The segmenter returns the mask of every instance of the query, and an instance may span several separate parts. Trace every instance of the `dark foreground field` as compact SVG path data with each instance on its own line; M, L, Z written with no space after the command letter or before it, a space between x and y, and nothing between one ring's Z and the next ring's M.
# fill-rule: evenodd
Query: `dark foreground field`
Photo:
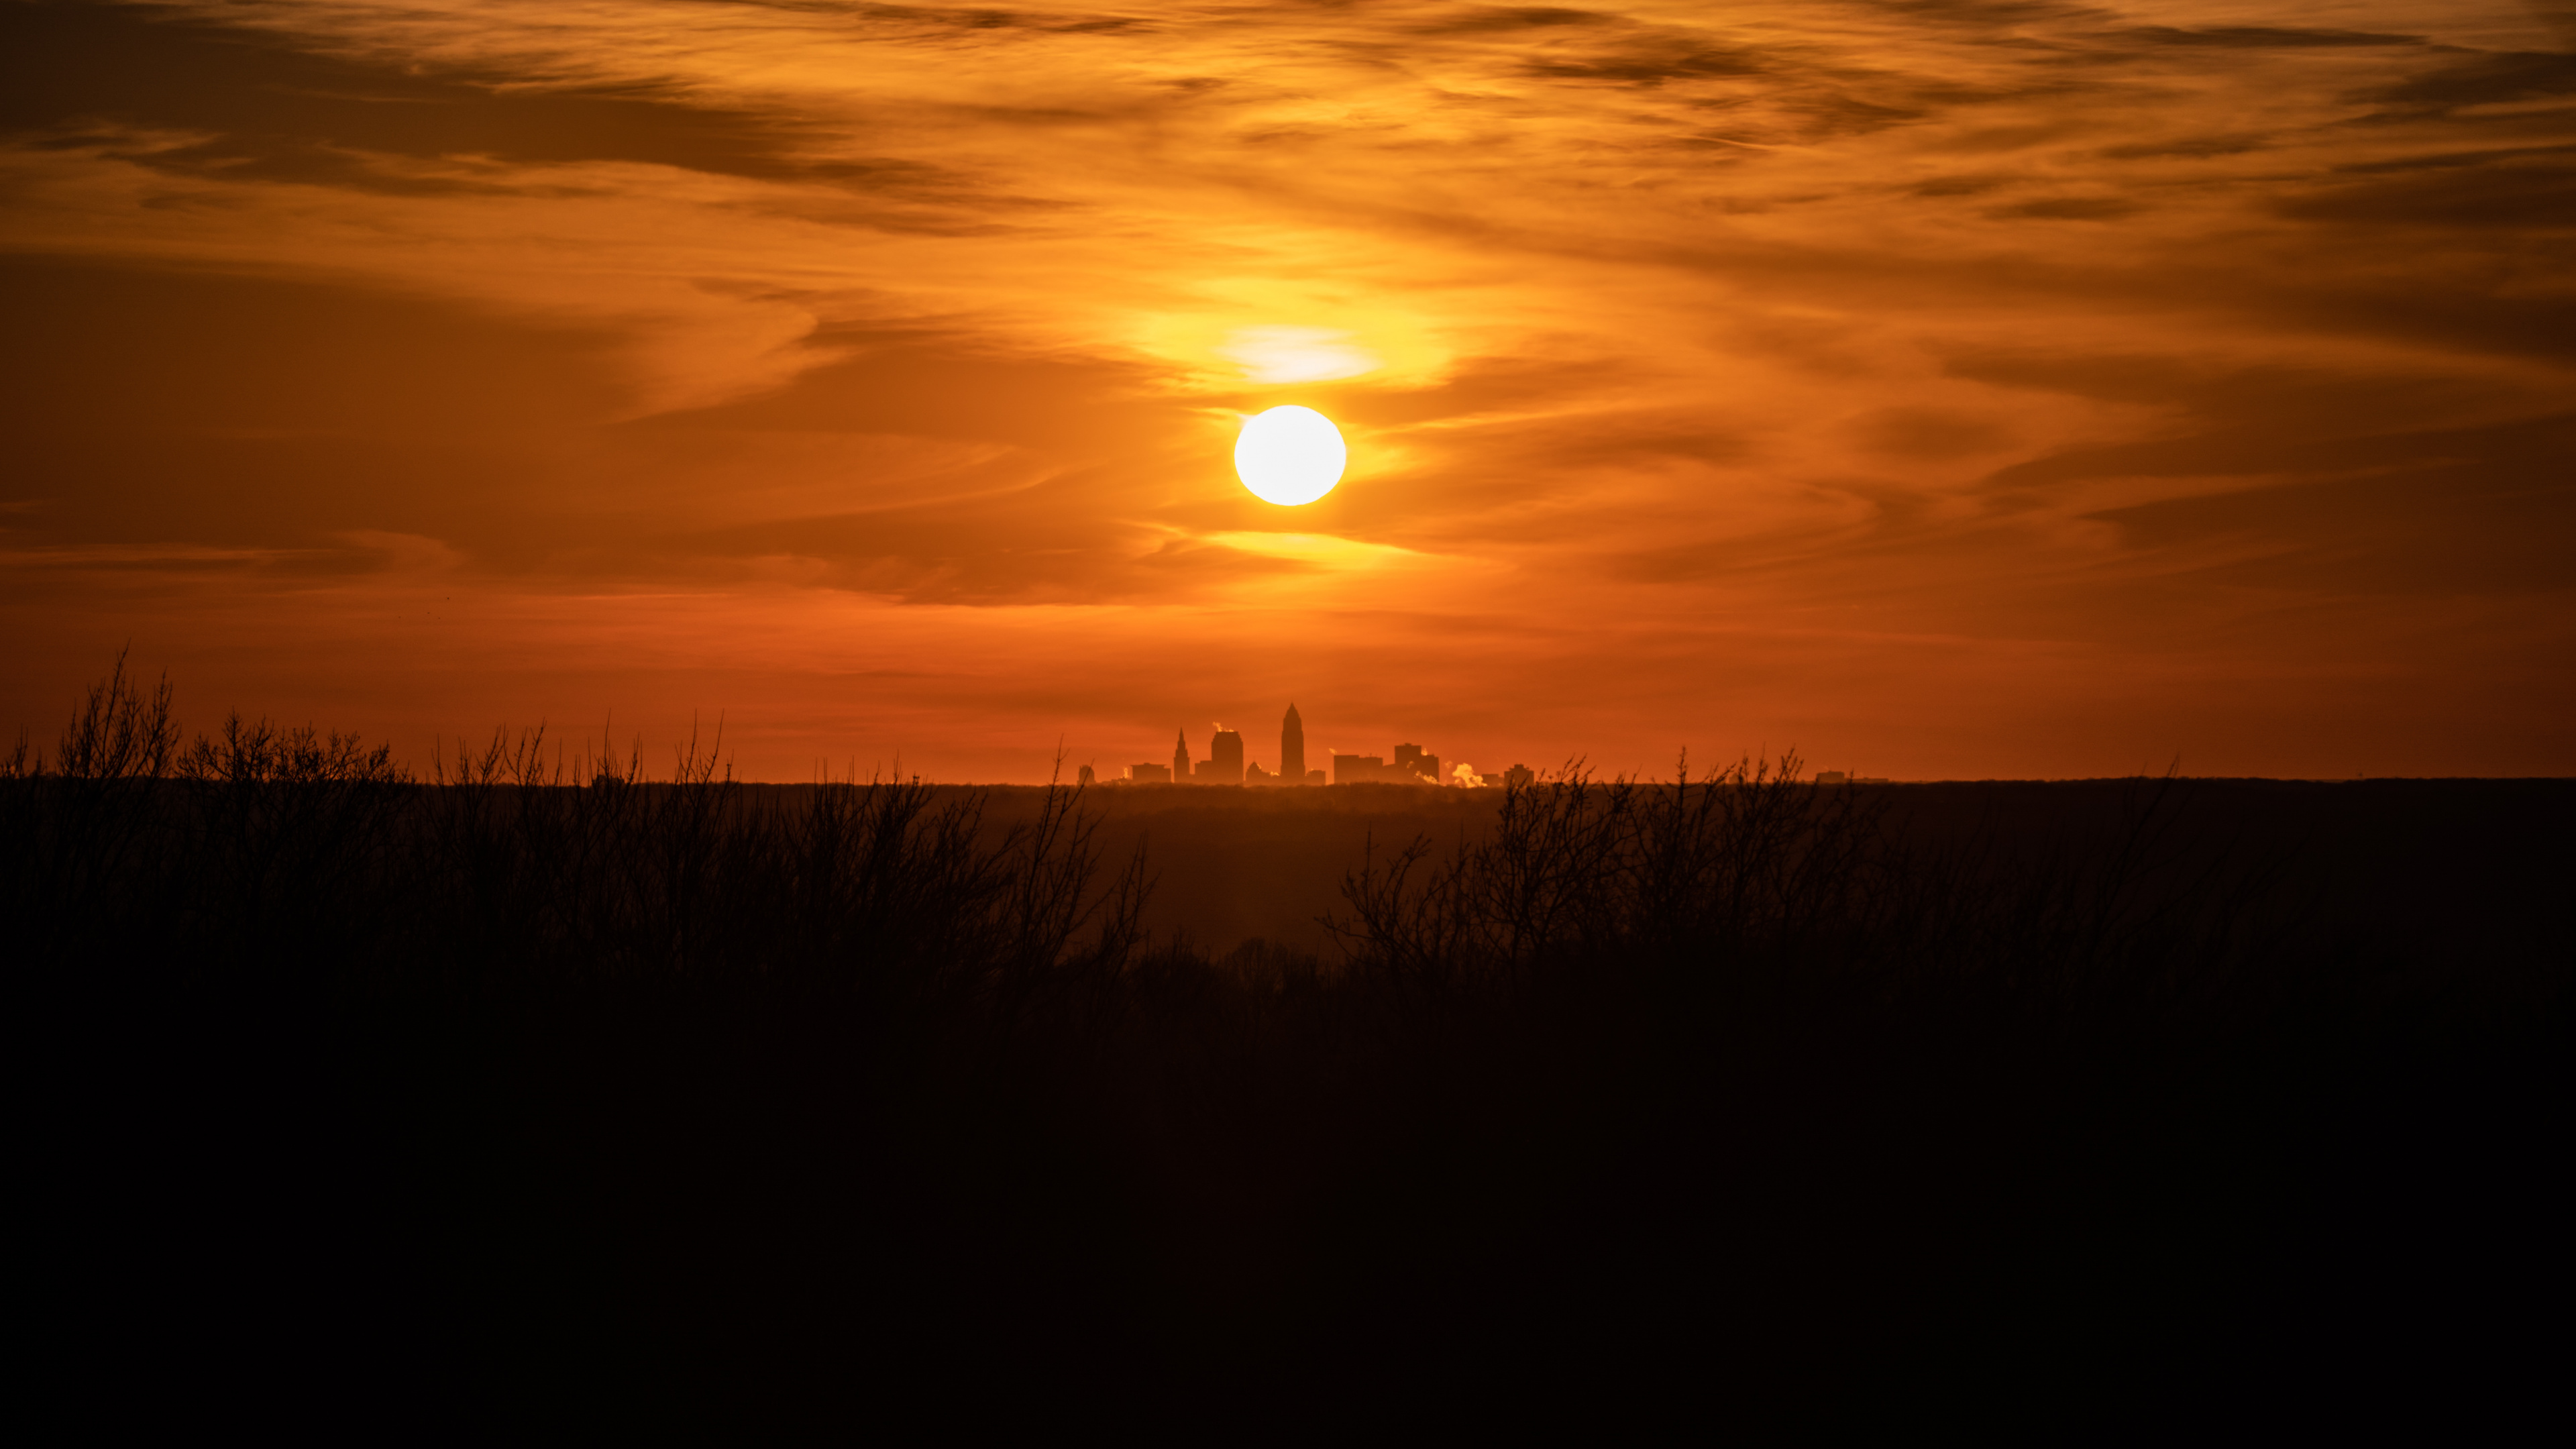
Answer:
M1357 791L990 795L887 785L739 791L708 769L574 787L506 748L410 780L350 743L241 729L183 751L145 699L109 691L51 758L0 783L10 909L21 1300L44 1327L39 1380L101 1428L152 1415L498 1428L701 1416L734 1433L817 1413L861 1429L926 1404L958 1423L1030 1411L1183 1420L1233 1438L1301 1417L1419 1429L1569 1410L1595 1425L1678 1408L1703 1430L1876 1418L2198 1422L2222 1395L2252 1393L2301 1422L2425 1409L2455 1423L2502 1411L2563 1374L2576 856L2570 781L2131 781L1820 789L1758 766L1688 783L1548 785L1506 796ZM1239 943L1226 923L1275 919L1313 932Z

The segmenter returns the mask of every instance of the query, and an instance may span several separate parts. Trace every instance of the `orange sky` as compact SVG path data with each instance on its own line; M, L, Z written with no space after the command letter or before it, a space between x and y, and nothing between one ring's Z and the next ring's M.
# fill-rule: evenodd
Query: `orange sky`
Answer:
M436 737L537 721L662 757L701 715L753 778L809 779L819 758L959 780L1043 779L1056 746L1110 770L1237 724L1265 764L1291 698L1320 756L1417 741L1453 762L1647 768L1794 744L1816 764L1904 778L2188 773L2576 773L2576 7L2505 3L2043 4L1013 6L297 0L297 4L0 5L1 626L10 642L1 716L50 739L75 691L127 643L201 728L228 706L361 730L420 762ZM1246 494L1229 465L1237 415L1291 401L1341 423L1351 471L1325 501L1283 510Z

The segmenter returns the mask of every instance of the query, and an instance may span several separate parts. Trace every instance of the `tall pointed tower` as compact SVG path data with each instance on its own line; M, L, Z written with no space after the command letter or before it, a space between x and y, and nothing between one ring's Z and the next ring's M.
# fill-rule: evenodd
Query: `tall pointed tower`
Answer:
M1186 735L1185 730L1176 732L1176 744L1173 759L1173 779L1175 783L1188 783L1191 779L1190 759L1186 744Z
M1279 780L1289 785L1302 785L1307 781L1302 723L1299 713L1292 702L1285 715L1282 728Z

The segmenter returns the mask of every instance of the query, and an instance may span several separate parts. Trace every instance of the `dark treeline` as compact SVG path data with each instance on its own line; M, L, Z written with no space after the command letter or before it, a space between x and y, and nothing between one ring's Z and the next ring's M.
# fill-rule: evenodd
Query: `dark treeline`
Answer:
M1981 820L1906 810L1902 792L1806 783L1794 758L1653 782L1562 777L1498 796L1490 829L1452 842L1356 840L1329 953L1148 938L1149 858L1103 858L1083 796L1052 790L1023 823L988 828L979 796L884 780L746 793L693 745L663 780L503 734L415 778L352 738L239 720L193 742L118 668L46 756L22 747L0 784L22 1098L31 1101L59 1344L222 1401L286 1404L317 1373L368 1386L421 1416L654 1409L741 1417L936 1388L959 1414L1079 1396L1145 1414L1213 1396L1293 1408L1404 1390L1466 1414L1584 1393L1595 1417L1679 1393L1831 1416L2093 1386L2149 1407L2215 1389L2327 1385L2396 1365L2441 1392L2515 1382L2548 1350L2515 1324L2563 1292L2568 1018L2576 936L2565 781L2314 787L2148 779L2047 796L1995 786Z

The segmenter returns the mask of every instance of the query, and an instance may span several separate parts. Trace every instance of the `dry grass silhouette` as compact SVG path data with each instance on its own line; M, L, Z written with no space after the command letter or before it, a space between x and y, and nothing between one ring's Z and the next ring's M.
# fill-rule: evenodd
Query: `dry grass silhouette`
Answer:
M2566 788L2551 783L2329 796L2171 776L2082 788L1964 787L1978 814L1933 810L1947 795L1813 785L1794 756L1657 781L1559 775L1501 795L1484 834L1354 853L1330 953L1146 938L1147 858L1104 859L1084 792L1051 787L1028 822L999 828L985 794L882 779L753 791L694 739L664 775L525 732L445 747L425 780L350 737L238 717L182 742L166 682L146 689L118 661L47 756L22 747L0 781L0 839L31 1072L86 1083L67 1154L115 1142L114 1166L57 1174L121 1203L58 1229L106 1234L81 1271L212 1335L227 1302L297 1283L316 1322L395 1323L438 1340L418 1369L454 1383L655 1398L725 1371L813 1385L868 1366L927 1384L1004 1372L1105 1394L1137 1372L1247 1395L1494 1383L1521 1374L1718 1372L1750 1394L1799 1393L1856 1373L1925 1387L2005 1361L2025 1372L2151 1380L2193 1353L2254 1351L2249 1305L2296 1301L2303 1334L2399 1333L2393 1302L2456 1282L2385 1244L2432 1221L2488 1275L2524 1271L2566 1195L2536 1177L2532 1147L2559 1126L2576 928L2564 906ZM2371 1242L2380 1264L2363 1284L2344 1269Z

